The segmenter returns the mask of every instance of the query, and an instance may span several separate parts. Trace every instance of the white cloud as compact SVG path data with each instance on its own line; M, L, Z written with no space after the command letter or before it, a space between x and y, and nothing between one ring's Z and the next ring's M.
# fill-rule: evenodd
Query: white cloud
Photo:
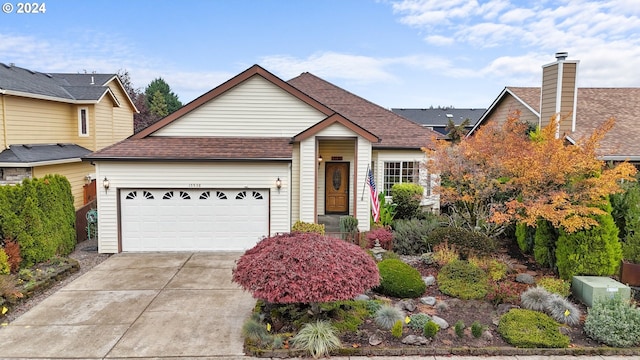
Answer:
M371 57L330 52L314 54L305 59L301 59L285 55L266 56L261 59L260 63L286 80L299 75L304 72L310 72L320 77L335 78L350 80L354 80L360 82L369 82L392 81L395 77L384 68L395 61L392 59L379 59Z
M454 43L455 42L454 38L438 35L428 35L430 36L425 37L425 41L426 41L431 44L441 46L450 45Z

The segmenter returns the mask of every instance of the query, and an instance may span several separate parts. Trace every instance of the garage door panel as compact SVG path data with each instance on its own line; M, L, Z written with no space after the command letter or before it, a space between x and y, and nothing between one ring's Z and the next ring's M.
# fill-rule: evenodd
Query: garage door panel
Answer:
M123 251L164 251L231 250L245 250L256 244L261 237L268 234L268 190L200 189L196 190L172 189L134 189L121 192L121 201L122 247Z

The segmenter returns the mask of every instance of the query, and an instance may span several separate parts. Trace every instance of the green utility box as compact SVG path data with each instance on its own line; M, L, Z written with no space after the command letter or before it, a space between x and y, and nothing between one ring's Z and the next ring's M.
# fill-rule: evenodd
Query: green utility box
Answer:
M623 299L630 300L630 287L608 277L594 276L573 276L571 289L574 296L590 308L595 300L602 297L611 297L618 293Z

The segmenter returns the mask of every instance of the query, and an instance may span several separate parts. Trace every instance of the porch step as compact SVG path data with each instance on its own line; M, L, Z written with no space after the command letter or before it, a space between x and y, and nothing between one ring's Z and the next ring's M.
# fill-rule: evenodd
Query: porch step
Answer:
M340 217L345 215L318 215L318 220L317 220L319 224L324 224L325 226L325 233L339 233L340 231Z

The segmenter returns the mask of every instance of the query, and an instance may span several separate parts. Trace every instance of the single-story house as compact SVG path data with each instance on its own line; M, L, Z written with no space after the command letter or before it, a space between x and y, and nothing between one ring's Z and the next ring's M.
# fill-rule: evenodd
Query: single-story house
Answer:
M429 147L438 134L309 73L285 81L255 64L238 75L199 97L172 114L123 141L83 158L95 165L96 175L102 184L98 189L99 237L99 252L156 251L241 250L254 246L262 237L290 231L296 221L316 223L320 216L332 214L356 216L361 232L370 228L370 200L366 180L370 168L379 191L389 190L394 183L414 182L423 184L426 193L423 205L438 209L438 197L430 195L431 180L422 163L426 159L421 147Z
M615 118L615 125L602 139L599 153L604 161L628 161L640 166L640 129L637 118L640 113L640 88L586 88L577 86L579 60L568 60L566 52L556 53L556 61L542 66L542 87L505 87L476 124L468 136L472 136L474 131L488 122L504 122L510 114L516 111L520 111L520 120L543 127L549 124L550 119L557 117L559 123L555 133L573 144L588 135L610 118Z

